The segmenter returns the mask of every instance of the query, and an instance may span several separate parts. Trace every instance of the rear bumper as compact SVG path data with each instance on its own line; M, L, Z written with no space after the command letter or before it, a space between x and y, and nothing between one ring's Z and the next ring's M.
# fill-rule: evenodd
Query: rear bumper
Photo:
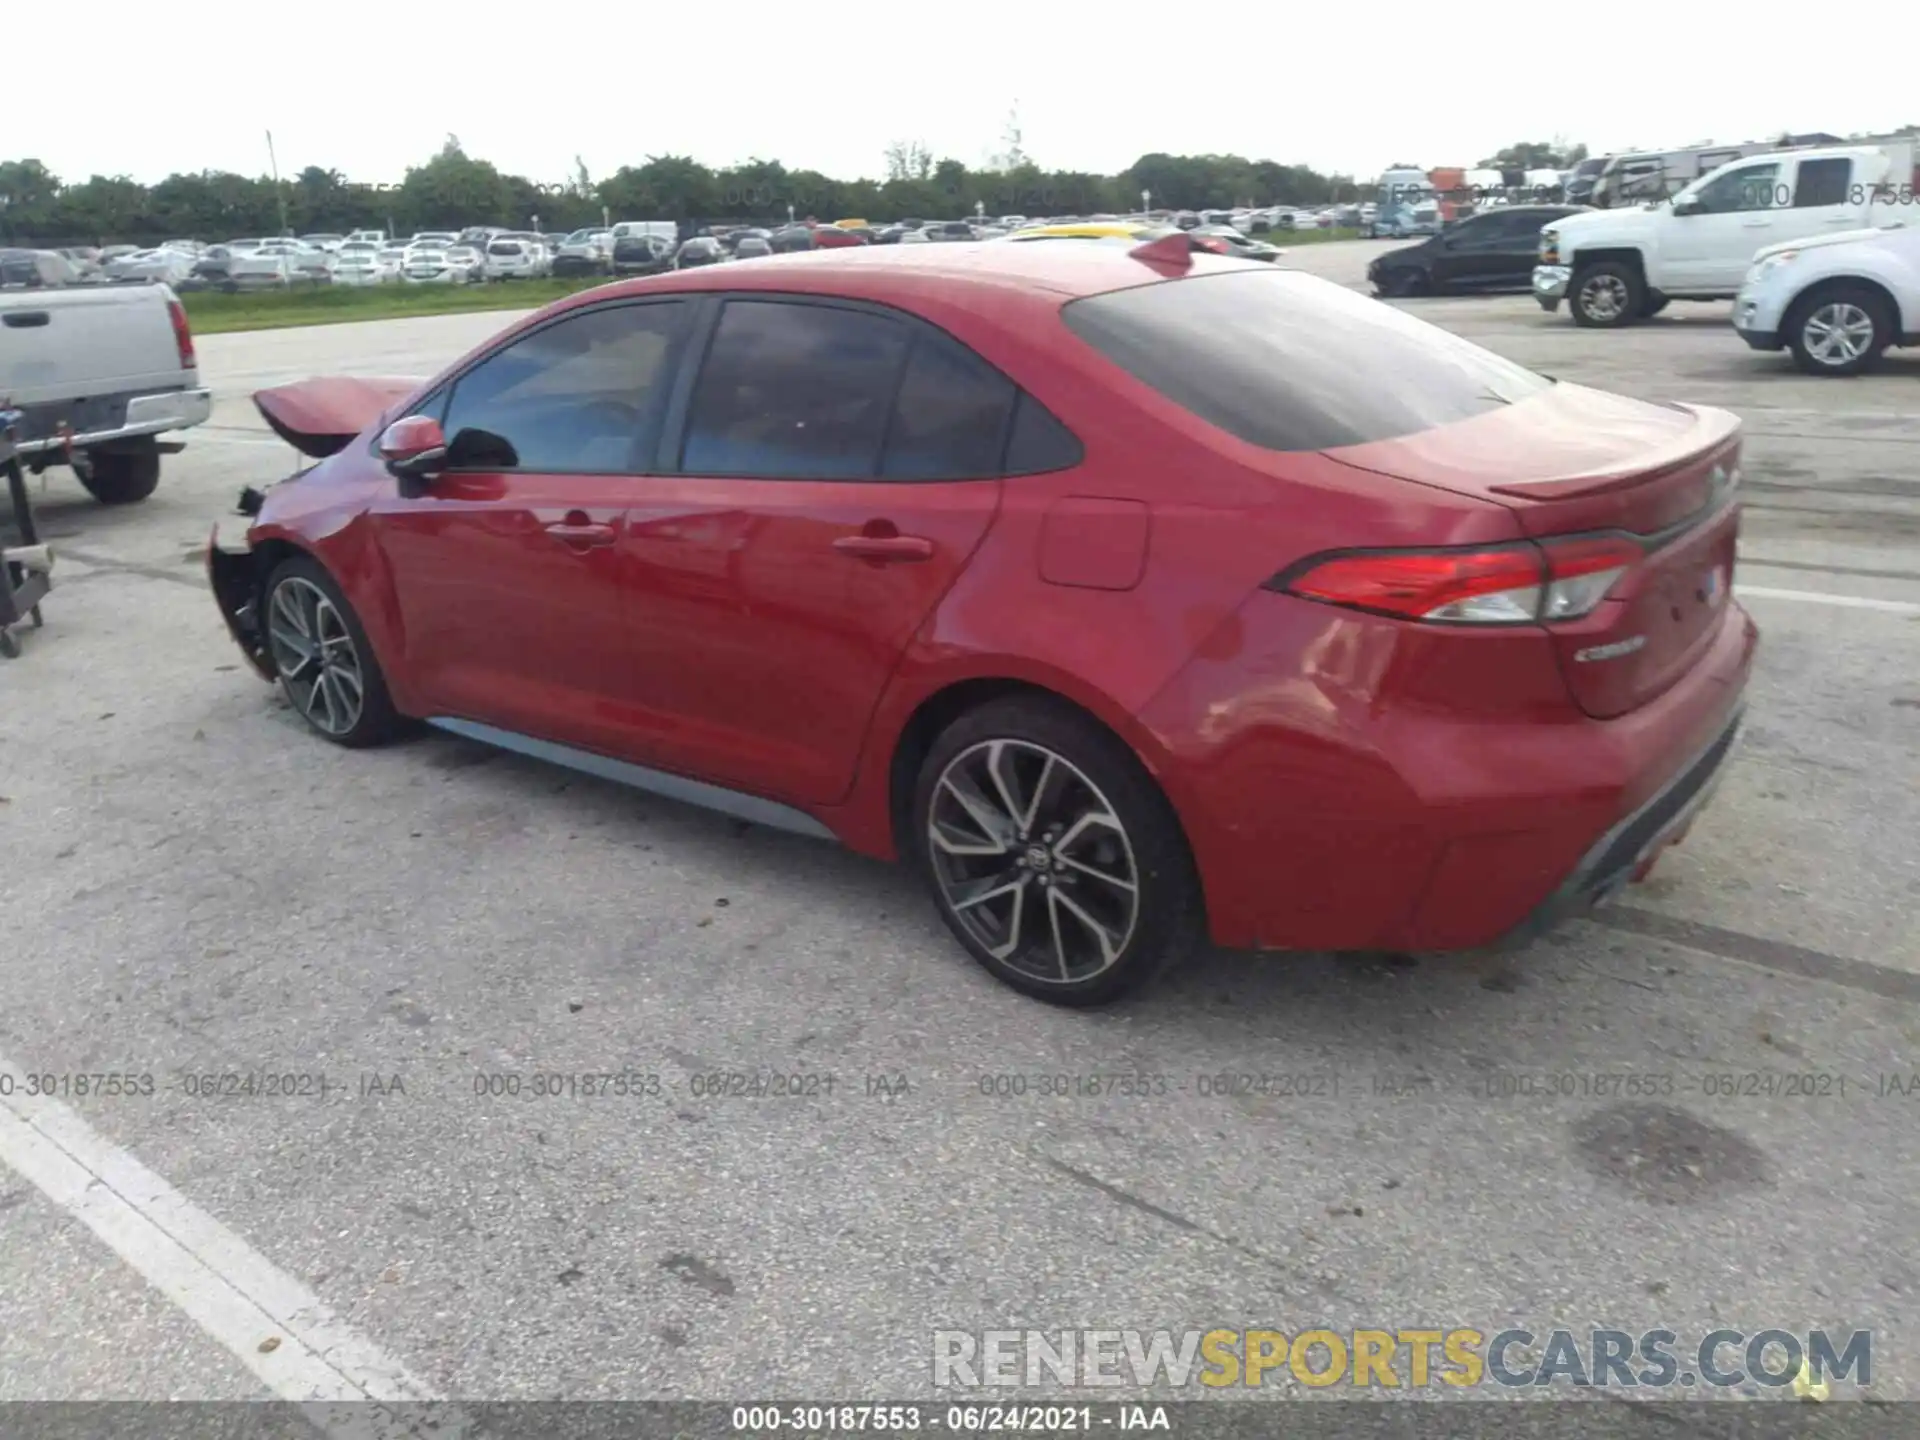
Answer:
M1733 601L1708 649L1669 690L1617 719L1592 720L1574 711L1550 648L1520 634L1435 638L1388 619L1316 613L1309 603L1265 596L1242 610L1234 653L1197 657L1138 714L1156 754L1156 771L1182 820L1200 874L1212 939L1226 949L1472 951L1535 933L1570 916L1675 838L1701 804L1683 777L1736 722L1758 644L1757 626ZM1295 669L1301 653L1365 656L1367 663L1301 679ZM1492 699L1477 711L1462 676L1482 677Z
M1494 948L1505 951L1521 948L1562 925L1613 899L1621 889L1645 876L1661 852L1682 840L1719 785L1740 739L1745 717L1743 706L1711 744L1647 801L1594 842L1559 888L1520 924L1496 942Z
M91 428L75 431L70 440L59 433L59 424L69 422L67 405L61 404L23 406L22 438L14 446L19 454L32 454L52 450L83 449L200 425L210 418L212 401L210 389L189 389L126 397L124 411L111 423L94 422Z

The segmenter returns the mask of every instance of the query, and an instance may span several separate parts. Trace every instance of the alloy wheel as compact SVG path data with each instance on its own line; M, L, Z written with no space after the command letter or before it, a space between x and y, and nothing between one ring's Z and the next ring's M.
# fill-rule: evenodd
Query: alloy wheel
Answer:
M1625 281L1615 275L1600 275L1588 280L1581 290L1581 302L1587 314L1593 319L1604 322L1616 319L1625 312L1628 296Z
M1803 329L1803 338L1807 350L1820 364L1837 367L1856 362L1872 347L1875 322L1860 306L1846 301L1834 301L1821 305L1808 316Z
M928 812L928 842L933 872L945 902L968 935L999 963L1045 984L1080 984L1104 973L1120 960L1135 932L1140 912L1140 878L1132 843L1114 807L1086 774L1056 752L1026 740L996 739L975 744L952 758L936 782Z
M289 576L274 589L268 608L268 638L277 671L290 700L315 727L332 738L348 734L360 720L365 704L365 678L360 656L338 607L316 584L298 576Z

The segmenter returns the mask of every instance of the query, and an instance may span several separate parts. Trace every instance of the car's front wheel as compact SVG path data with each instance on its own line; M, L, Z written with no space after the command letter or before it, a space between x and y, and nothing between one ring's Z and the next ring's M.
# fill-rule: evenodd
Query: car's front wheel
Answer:
M1876 364L1892 339L1892 322L1883 298L1862 286L1836 286L1813 293L1796 304L1786 326L1788 342L1797 365L1806 373L1823 376L1847 376L1861 373Z
M1569 309L1577 324L1591 328L1618 328L1640 318L1645 299L1645 284L1635 269L1619 261L1605 261L1582 268L1573 278L1569 290Z
M972 956L998 979L1030 996L1070 1007L1102 1004L1147 983L1201 940L1198 882L1179 822L1167 800L1131 752L1109 732L1069 707L1037 696L991 702L957 719L937 740L919 771L914 808L914 847L944 921Z
M385 680L358 618L332 577L312 558L298 555L281 563L268 578L263 605L267 644L284 695L309 726L325 740L350 748L365 748L391 739L405 724L391 702Z

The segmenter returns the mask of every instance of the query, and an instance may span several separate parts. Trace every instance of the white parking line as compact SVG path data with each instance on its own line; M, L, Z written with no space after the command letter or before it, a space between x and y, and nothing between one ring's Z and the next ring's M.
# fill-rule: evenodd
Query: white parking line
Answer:
M1753 586L1736 583L1735 592L1737 596L1780 600L1870 610L1905 616L1920 616L1920 604L1867 597Z
M438 1401L432 1388L332 1314L316 1295L197 1207L131 1155L97 1134L72 1109L55 1100L26 1094L28 1072L0 1057L0 1076L12 1083L0 1088L0 1160L82 1223L240 1362L281 1400L323 1408L308 1415L328 1433L342 1438L394 1432L391 1418L376 1405Z

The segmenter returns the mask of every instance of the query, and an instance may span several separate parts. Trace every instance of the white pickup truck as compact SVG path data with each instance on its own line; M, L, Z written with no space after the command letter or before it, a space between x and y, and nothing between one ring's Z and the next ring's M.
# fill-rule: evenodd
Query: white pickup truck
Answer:
M1601 210L1567 217L1543 228L1533 282L1534 298L1551 314L1564 299L1576 324L1604 328L1623 326L1657 313L1671 300L1727 300L1738 295L1756 251L1784 242L1920 221L1913 142L1773 152L1733 161L1699 178L1668 200L1634 209Z
M211 393L200 385L192 336L185 311L170 288L161 284L38 289L0 292L0 412L19 412L14 443L24 464L35 473L58 464L70 464L84 487L103 504L127 504L146 499L158 484L161 453L183 447L160 436L204 423L211 413Z

